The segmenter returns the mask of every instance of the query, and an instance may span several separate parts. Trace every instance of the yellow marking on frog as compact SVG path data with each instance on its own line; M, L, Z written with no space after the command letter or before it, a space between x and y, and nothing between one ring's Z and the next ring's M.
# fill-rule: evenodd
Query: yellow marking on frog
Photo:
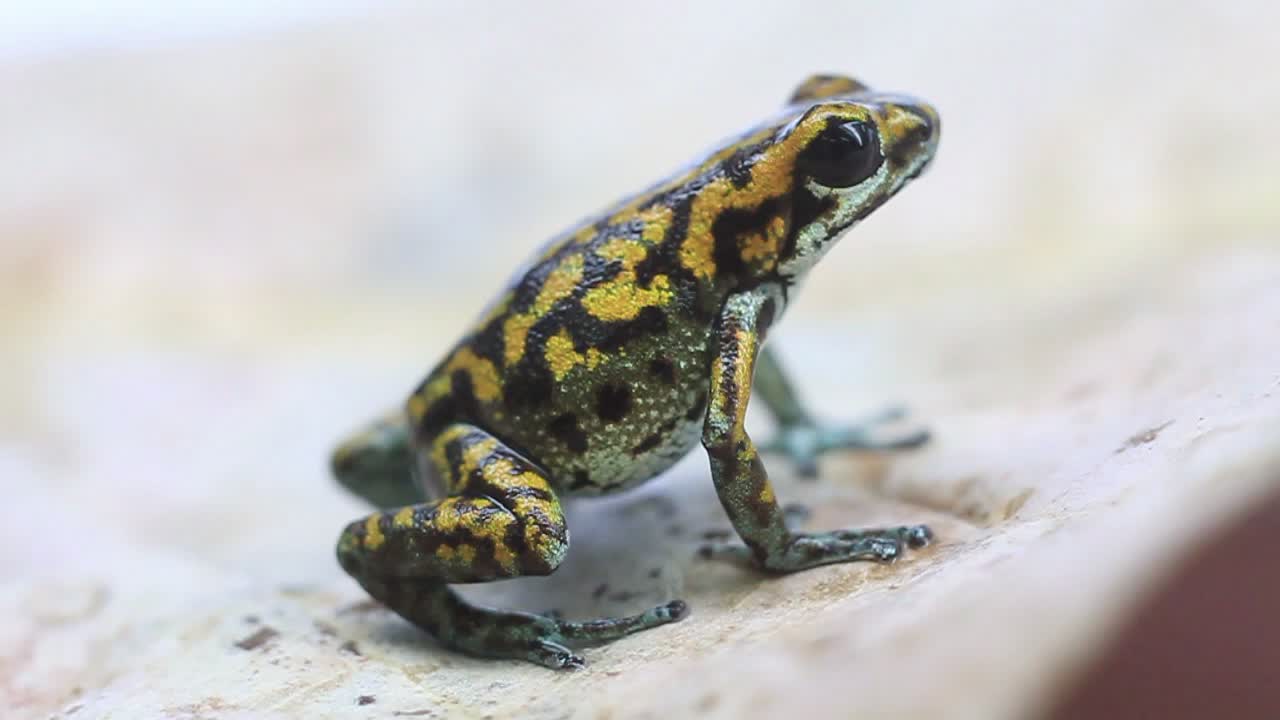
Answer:
M381 514L374 514L369 516L365 523L366 533L363 544L366 549L372 550L376 550L384 544L386 539L381 529L380 524Z
M461 544L457 549L456 554L463 564L469 566L473 564L477 553L476 548L469 544Z
M414 507L404 507L397 512L393 517L392 522L394 527L401 528L410 528L414 526Z
M455 424L447 427L436 437L436 441L441 444L446 444L455 441L465 435L469 430L465 425Z
M753 233L739 238L740 255L745 263L758 265L762 271L770 271L776 267L778 260L778 255L786 230L786 223L780 216L776 216L770 220L763 233Z
M508 317L503 326L504 344L504 362L506 367L510 367L516 364L523 356L528 333L532 326L537 321L537 316L531 313L519 313Z
M455 354L454 360L450 364L456 363L457 367L452 369L465 369L471 377L473 390L477 399L484 402L491 402L498 399L501 393L501 384L494 364L489 360L478 356L468 348L464 348Z
M777 500L771 484L766 481L759 494L759 499L762 503L771 504Z
M638 287L635 266L648 255L648 248L642 242L623 238L613 238L596 249L596 254L605 259L620 261L623 267L615 277L588 290L582 300L583 307L592 316L605 321L622 321L634 319L646 307L666 305L674 296L667 275L655 275L647 288Z
M923 125L924 121L915 114L898 106L885 104L882 109L881 119L878 125L890 143L896 142L911 132Z
M597 348L588 348L586 353L580 353L575 350L573 341L567 328L562 328L561 331L547 340L544 356L548 366L553 373L557 381L563 380L573 368L583 363L590 369L596 368L603 358L603 354Z
M516 568L516 557L511 548L504 542L495 542L493 551L495 559L502 568L509 573L513 573Z
M549 519L554 519L560 515L558 503L539 498L529 497L520 497L515 500L513 507L513 511L518 515L525 515L534 512L540 512Z
M446 544L441 544L436 549L435 554L440 561L447 562L451 562L453 559L456 551L453 546Z
M480 467L486 458L493 454L499 444L495 438L486 438L479 441L471 443L463 449L461 466L458 470L460 474L465 475Z
M589 242L597 236L597 231L594 223L588 223L573 234L570 240L573 244L581 245Z
M420 394L415 393L409 397L407 406L408 412L415 424L421 421L425 415L428 408L428 403Z
M751 359L755 357L755 333L740 329L735 332L739 351L732 361L732 378L730 382L738 388L740 394L745 393L750 389L750 371L752 366ZM725 416L725 408L729 395L723 388L723 369L718 369L712 374L710 392L713 399L713 407L720 416ZM745 425L746 402L737 402L733 417L729 418L735 437L740 434Z
M474 528L478 534L484 537L489 537L499 540L504 536L508 527L515 522L515 518L511 514L500 512L485 514L480 523Z
M432 520L432 524L438 530L446 533L454 531L462 521L462 515L458 510L457 506L458 498L449 498L440 503L437 507L436 512Z
M756 343L757 337L755 332L742 329L738 329L737 334L740 350L740 355L734 369L734 381L740 392L744 394L748 392L751 386L751 373L753 362L756 352ZM748 404L744 395L738 404L735 420L735 426L740 428L745 426L745 415Z
M556 554L553 549L554 546L559 544L557 540L543 531L538 525L531 523L526 526L524 534L526 545L538 555L543 557L547 557Z
M433 379L417 394L420 404L410 401L410 413L414 413L415 406L424 414L433 405L452 391L452 375L459 370L466 372L470 379L473 392L478 400L485 402L493 402L501 398L501 384L497 369L492 361L479 356L469 347L461 347L453 353L446 364L433 374ZM414 419L421 420L421 414Z
M511 486L511 477L516 474L516 465L510 458L502 457L495 457L483 465L483 474L486 481L497 487L505 489Z
M806 79L793 93L790 100L792 104L804 101L812 101L841 95L845 95L867 90L867 86L855 79L846 77L827 75L813 75Z
M520 361L524 354L528 333L534 324L548 313L556 303L570 296L582 280L584 261L582 255L570 255L549 273L531 307L526 311L514 314L507 318L503 326L504 346L504 362L507 367L511 367Z

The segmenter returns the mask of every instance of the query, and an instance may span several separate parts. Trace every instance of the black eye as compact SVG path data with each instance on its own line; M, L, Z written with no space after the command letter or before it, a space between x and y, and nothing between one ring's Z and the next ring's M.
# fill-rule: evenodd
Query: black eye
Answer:
M828 125L797 157L797 166L800 171L807 174L820 184L828 187L845 188L858 184L874 174L882 162L878 134L873 126L861 121L835 122Z

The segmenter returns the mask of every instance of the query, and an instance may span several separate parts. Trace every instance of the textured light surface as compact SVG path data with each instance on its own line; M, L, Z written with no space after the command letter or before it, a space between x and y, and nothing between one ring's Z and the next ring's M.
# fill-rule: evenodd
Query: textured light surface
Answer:
M77 709L73 717L435 716L629 717L695 711L731 718L838 709L876 716L1019 717L1044 704L1177 553L1259 492L1278 464L1273 442L1280 430L1280 178L1279 97L1251 81L1267 58L1269 5L1081 3L1070 16L994 2L961 11L919 3L815 14L737 4L700 5L680 22L644 6L592 20L585 4L477 16L443 10L141 51L112 51L2 67L0 140L0 491L0 704L36 718ZM727 529L701 455L633 494L569 507L573 541L566 567L554 577L474 589L494 602L585 617L684 597L694 610L684 622L587 652L588 669L572 675L445 654L389 613L369 607L332 558L338 530L365 510L327 478L325 456L341 434L402 397L526 254L563 225L651 182L707 145L769 113L811 71L841 71L931 100L944 116L943 144L934 167L824 258L774 338L806 395L824 416L851 418L903 400L937 435L928 450L898 457L829 458L816 485L791 477L781 459L769 464L781 499L809 507L808 529L881 522L932 522L941 542L893 567L837 566L775 579L693 559L702 536Z

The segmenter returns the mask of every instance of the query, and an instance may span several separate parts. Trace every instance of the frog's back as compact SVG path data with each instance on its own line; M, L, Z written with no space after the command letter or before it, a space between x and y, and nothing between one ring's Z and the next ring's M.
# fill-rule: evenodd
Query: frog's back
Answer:
M642 482L673 464L697 443L707 396L708 336L718 302L714 283L701 282L682 259L673 238L684 233L667 194L657 194L581 226L551 243L429 375L409 399L409 412L417 431L425 440L457 421L479 425L545 469L563 492L608 493Z

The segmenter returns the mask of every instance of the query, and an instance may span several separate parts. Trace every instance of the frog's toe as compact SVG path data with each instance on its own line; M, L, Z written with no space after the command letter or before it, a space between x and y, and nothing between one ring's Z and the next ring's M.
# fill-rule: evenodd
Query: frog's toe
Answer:
M706 542L699 546L697 552L698 556L704 559L728 561L735 564L743 564L750 565L754 559L750 550L744 544L725 541L723 542Z
M683 600L673 600L636 615L574 622L562 621L557 622L555 636L571 643L598 644L610 642L634 633L650 629L681 620L688 614L688 606Z
M650 611L653 615L655 619L663 623L676 622L683 619L689 615L690 609L687 603L682 600L672 600L666 604L656 607Z
M551 669L564 670L575 670L584 668L586 664L583 657L574 653L566 647L550 640L540 639L534 641L533 647L529 653L528 660Z
M904 529L903 537L904 541L910 548L917 549L927 546L933 539L933 532L927 525L915 525Z

